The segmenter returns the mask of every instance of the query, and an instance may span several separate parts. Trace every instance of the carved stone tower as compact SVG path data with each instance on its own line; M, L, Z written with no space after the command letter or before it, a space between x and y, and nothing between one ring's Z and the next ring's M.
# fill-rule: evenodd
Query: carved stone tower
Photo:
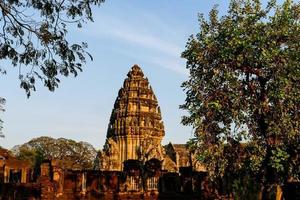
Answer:
M118 96L115 102L110 119L107 132L107 139L103 151L99 154L100 169L105 170L122 170L124 161L131 159L140 160L144 162L150 159L155 158L159 160L163 160L164 154L163 149L161 145L161 141L165 133L160 110L156 97L147 79L138 65L134 65L129 72L124 82L123 86L119 91Z

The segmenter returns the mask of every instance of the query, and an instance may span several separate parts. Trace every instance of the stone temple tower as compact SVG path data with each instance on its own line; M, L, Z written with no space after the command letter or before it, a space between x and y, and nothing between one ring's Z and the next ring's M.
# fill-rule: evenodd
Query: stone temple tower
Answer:
M107 139L103 150L99 154L99 168L103 170L122 170L124 161L131 159L139 160L144 162L153 158L155 158L162 161L164 156L163 149L161 145L161 141L165 133L160 110L157 99L147 79L138 65L134 65L128 73L122 88L119 91L111 115L107 133Z

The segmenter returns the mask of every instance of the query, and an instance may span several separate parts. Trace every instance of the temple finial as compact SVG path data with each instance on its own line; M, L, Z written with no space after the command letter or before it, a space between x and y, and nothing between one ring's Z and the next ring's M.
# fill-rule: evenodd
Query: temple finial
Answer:
M128 77L139 76L143 77L144 75L142 69L136 64L134 64L131 68L131 69L128 73L127 75Z

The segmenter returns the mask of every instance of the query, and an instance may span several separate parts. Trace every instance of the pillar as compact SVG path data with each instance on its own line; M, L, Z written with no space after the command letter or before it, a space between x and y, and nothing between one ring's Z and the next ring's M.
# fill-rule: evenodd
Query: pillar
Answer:
M9 183L10 175L10 168L6 166L4 168L4 183Z
M86 179L87 175L86 172L83 172L82 175L82 181L81 185L82 187L81 192L84 196L86 193L87 188L86 190L86 184L87 180Z
M22 168L21 173L21 183L26 183L27 179L26 181L27 173L27 169L26 168Z

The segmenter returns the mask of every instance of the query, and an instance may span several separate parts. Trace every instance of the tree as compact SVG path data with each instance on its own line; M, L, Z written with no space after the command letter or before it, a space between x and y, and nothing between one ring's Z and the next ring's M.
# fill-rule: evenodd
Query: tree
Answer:
M63 138L55 139L48 137L40 137L30 140L29 142L19 146L14 147L13 151L17 158L25 160L29 160L34 166L39 166L42 161L46 159L52 160L55 159L62 160L65 168L80 169L92 169L96 155L96 151L93 146L86 142L77 142L73 140Z
M31 166L34 167L38 166L39 167L44 158L43 157L40 152L40 151L33 148L31 148L25 145L23 147L23 145L19 147L18 147L16 155L16 159L17 158L21 160L25 160L29 162L30 162ZM14 150L16 150L15 148ZM41 156L39 156L40 154ZM38 158L40 157L40 159Z
M282 5L278 5L272 0L264 8L259 0L231 0L228 13L220 18L216 7L210 11L209 19L205 19L203 15L199 15L200 31L196 36L191 36L182 55L187 61L186 65L190 73L190 78L182 84L187 96L185 102L181 107L190 113L182 119L183 124L193 126L195 131L194 145L198 152L198 159L205 164L211 178L223 177L227 174L231 174L232 180L235 176L247 174L267 189L271 186L285 184L290 178L299 180L300 176L300 49L300 4L287 0Z
M13 149L14 151L14 155L15 155L17 159L29 162L33 170L32 172L33 172L32 176L33 180L37 180L37 179L40 174L40 167L45 158L41 151L38 149L31 148L25 145L21 145L23 146L19 146Z
M24 89L29 98L31 91L35 91L35 84L37 79L43 82L45 87L47 87L50 91L54 91L58 87L60 80L60 76L67 76L72 75L77 76L78 71L82 71L83 64L85 64L87 57L93 58L86 50L88 46L84 41L80 44L75 43L71 43L67 37L68 30L72 24L81 29L83 23L93 21L92 8L93 5L99 6L105 0L46 0L42 1L38 0L2 0L0 3L0 61L9 61L13 67L17 68L19 73L20 87ZM9 66L5 63L0 64L0 74L5 75ZM0 118L0 134L3 122ZM0 105L3 104L3 98L0 97ZM0 106L0 112L4 111L2 110Z
M71 24L75 24L78 28L82 28L82 23L93 20L91 7L94 5L99 5L105 0L47 0L43 1L37 0L2 0L0 4L1 17L0 18L0 60L7 60L11 61L12 66L17 67L19 71L20 87L24 89L29 97L31 91L35 89L35 85L36 79L40 79L50 91L54 91L60 82L59 75L67 76L70 74L77 75L78 71L82 71L82 65L86 60L86 56L90 56L86 50L88 44L84 43L80 44L71 44L67 38L68 30ZM5 74L7 69L2 65L0 68L0 73Z

